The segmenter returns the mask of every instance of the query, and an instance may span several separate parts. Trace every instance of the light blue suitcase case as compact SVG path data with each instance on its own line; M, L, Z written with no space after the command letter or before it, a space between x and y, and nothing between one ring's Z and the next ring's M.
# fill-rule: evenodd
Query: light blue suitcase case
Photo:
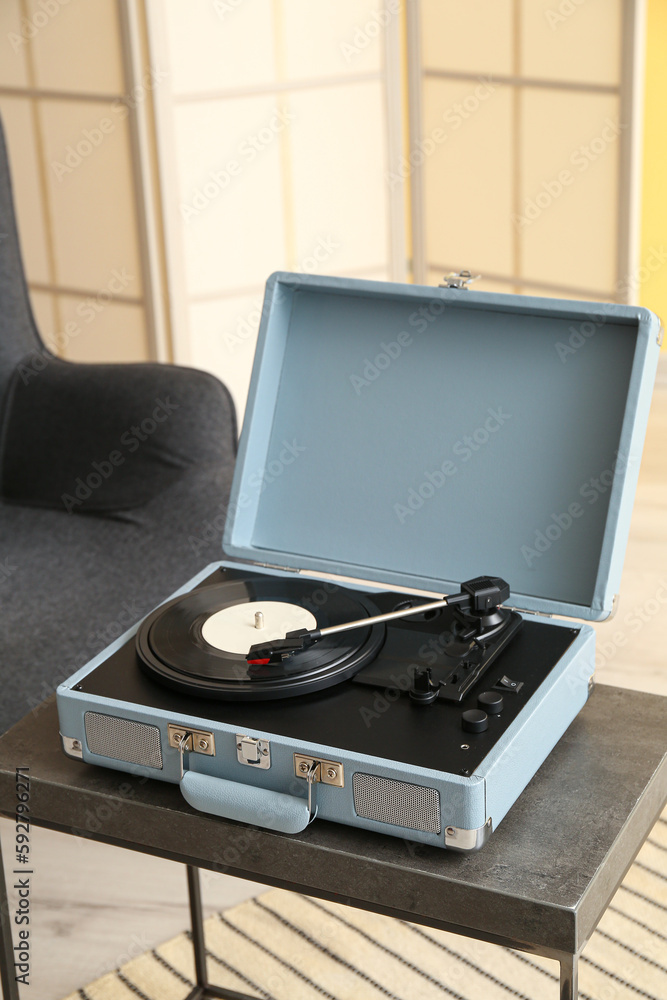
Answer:
M127 698L122 683L103 694L88 682L105 663L133 647L135 627L60 686L57 693L62 745L69 757L177 784L192 806L223 817L289 833L302 831L314 816L440 847L467 850L482 847L588 698L595 662L595 632L585 621L601 621L612 614L619 586L661 337L659 318L640 307L559 300L276 272L267 285L249 394L223 541L225 560L208 567L177 593L184 594L227 566L280 579L342 577L348 587L442 595L457 591L462 581L485 573L503 576L513 588L510 604L543 630L569 628L574 637L565 652L525 695L520 712L473 768L439 768L437 748L418 765L381 753L286 733L280 701L272 702L275 726L235 724L233 704L224 720L201 698L201 712L183 712L178 694L155 706ZM511 663L511 643L502 663Z

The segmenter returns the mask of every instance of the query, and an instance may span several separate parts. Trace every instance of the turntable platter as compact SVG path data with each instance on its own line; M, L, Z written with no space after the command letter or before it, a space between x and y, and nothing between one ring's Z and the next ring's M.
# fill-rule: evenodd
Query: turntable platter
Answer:
M282 698L318 691L351 678L378 653L385 639L385 625L374 625L330 636L278 663L247 663L246 656L251 646L264 639L271 640L298 628L321 628L375 615L379 610L368 597L327 582L277 579L241 579L198 589L164 604L144 620L137 634L137 650L142 668L155 680L183 692L225 700L258 700Z

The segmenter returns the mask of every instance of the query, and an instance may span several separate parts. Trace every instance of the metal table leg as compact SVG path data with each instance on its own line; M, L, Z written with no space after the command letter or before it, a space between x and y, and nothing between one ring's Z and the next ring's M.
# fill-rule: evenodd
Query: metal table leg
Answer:
M208 982L206 950L204 932L199 869L192 866L187 866L187 878L196 978L196 985L185 1000L234 1000L256 1000L255 997L212 985ZM8 1000L15 1000L12 995Z
M185 1000L214 1000L256 1000L248 995L214 986L208 983L207 974L207 965L199 871L196 867L187 866L187 875L196 976L196 985ZM560 987L559 996L560 1000L579 1000L578 982L578 968L579 954L557 953L560 969ZM548 957L555 957L553 953Z
M207 963L205 945L201 893L199 871L196 867L187 866L187 877L190 913L197 987L205 987L207 983Z
M9 913L9 903L7 894L1 844L0 845L0 978L3 1000L19 1000L19 990L14 974L14 957L11 921Z
M578 964L579 954L572 955L566 953L559 957L560 969L560 1000L578 1000L579 995L578 986Z

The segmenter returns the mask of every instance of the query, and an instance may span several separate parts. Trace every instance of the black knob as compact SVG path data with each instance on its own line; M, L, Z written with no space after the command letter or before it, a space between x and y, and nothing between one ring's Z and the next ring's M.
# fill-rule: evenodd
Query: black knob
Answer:
M473 709L462 712L462 727L465 731L475 733L484 732L488 727L488 716L486 712L478 709Z
M423 669L417 669L414 674L412 686L409 692L410 698L414 701L421 704L430 704L438 697L440 689L439 684L432 683L432 675L430 667Z
M478 707L489 714L498 714L502 712L503 708L503 697L499 692L489 691L485 691L478 696Z

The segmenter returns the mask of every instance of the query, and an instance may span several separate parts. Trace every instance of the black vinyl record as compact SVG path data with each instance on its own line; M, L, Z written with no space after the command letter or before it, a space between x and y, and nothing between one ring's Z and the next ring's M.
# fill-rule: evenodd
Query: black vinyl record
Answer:
M211 616L232 606L256 602L282 602L305 609L314 617L317 629L376 615L379 609L365 595L351 592L329 581L268 579L231 581L195 590L162 605L143 622L137 635L137 649L142 667L153 678L182 692L225 700L277 699L319 691L348 679L376 656L384 641L385 629L383 625L368 626L326 637L276 664L249 664L244 654L219 648L206 640L201 630Z

